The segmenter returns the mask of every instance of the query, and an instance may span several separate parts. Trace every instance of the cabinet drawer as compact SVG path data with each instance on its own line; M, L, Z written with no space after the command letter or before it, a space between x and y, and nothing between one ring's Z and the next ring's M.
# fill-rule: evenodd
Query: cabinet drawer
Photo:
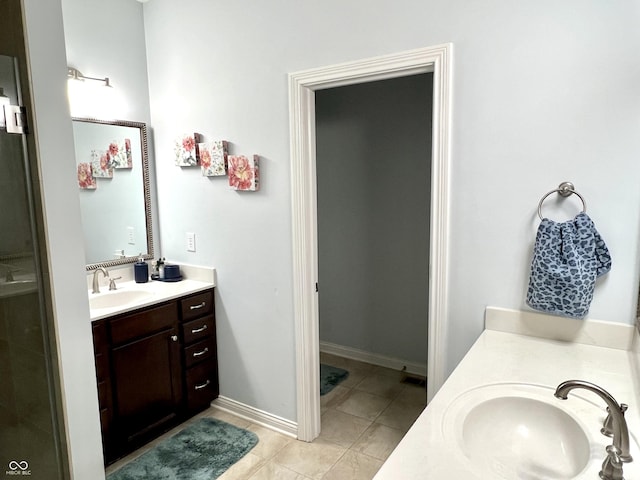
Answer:
M210 314L213 312L213 291L208 291L203 293L194 295L180 301L182 316L182 320L185 321L193 319L202 316Z
M152 334L172 326L177 323L177 302L168 304L116 319L111 321L111 335L113 344L119 344L144 336Z
M209 338L185 348L184 350L185 354L185 367L189 367L197 363L216 357L216 346L214 338Z
M215 335L215 323L213 314L208 316L187 322L182 325L184 343L187 345L194 342Z
M190 411L203 409L208 407L211 401L217 397L219 392L218 387L218 383L217 368L214 360L201 363L187 370L186 375L187 403L187 407Z

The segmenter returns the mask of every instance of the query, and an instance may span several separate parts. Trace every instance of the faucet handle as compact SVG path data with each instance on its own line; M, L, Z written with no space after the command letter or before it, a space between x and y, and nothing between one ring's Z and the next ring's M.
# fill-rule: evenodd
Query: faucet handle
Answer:
M117 277L109 277L109 289L110 291L115 290L117 290L117 286L116 285L115 280L118 280L122 278L121 276Z
M623 473L623 463L620 457L621 451L613 445L610 445L606 447L607 456L603 462L601 471L599 473L600 478L604 480L624 480Z
M609 407L607 407L606 410L608 414L603 423L603 426L600 431L604 435L608 437L613 437L613 418ZM628 409L628 405L621 402L620 407L620 411L624 417L624 412Z

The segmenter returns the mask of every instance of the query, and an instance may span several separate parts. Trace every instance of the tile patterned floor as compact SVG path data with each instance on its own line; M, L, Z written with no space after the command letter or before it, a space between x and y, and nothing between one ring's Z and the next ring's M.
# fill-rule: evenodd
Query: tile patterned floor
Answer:
M401 383L401 374L396 371L332 355L321 353L321 362L348 370L349 377L321 399L321 435L311 443L302 442L214 408L209 409L108 468L107 474L140 455L164 439L204 416L211 416L254 432L259 436L259 443L244 457L221 476L221 480L368 480L372 478L426 405L426 392L424 387Z

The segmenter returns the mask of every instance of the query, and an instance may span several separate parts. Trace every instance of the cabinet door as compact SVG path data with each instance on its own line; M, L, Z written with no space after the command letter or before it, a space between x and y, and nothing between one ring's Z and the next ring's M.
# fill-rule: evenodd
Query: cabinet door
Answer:
M117 436L127 444L136 443L144 440L147 434L165 428L177 419L182 399L182 383L180 353L177 328L172 327L117 347L112 350L114 401L115 416L117 420Z

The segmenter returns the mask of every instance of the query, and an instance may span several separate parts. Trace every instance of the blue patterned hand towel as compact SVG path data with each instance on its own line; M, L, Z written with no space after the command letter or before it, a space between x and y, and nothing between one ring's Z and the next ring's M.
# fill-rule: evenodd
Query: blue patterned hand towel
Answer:
M611 267L611 258L605 243L596 229L591 219L584 213L580 213L572 220L560 223L544 218L539 226L535 242L527 298L527 304L531 307L546 313L582 319L587 315L594 291L596 278L608 272Z

